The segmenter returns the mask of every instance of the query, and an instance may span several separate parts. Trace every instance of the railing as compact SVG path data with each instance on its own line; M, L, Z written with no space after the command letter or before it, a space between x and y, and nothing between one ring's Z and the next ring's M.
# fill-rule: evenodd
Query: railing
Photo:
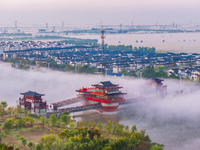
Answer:
M125 101L125 99L120 97L111 99L105 99L91 96L87 96L86 99L93 101L95 101L103 103L113 103L118 102Z
M69 104L78 102L82 100L82 98L80 97L75 97L77 98L73 98L66 100L54 103L51 104L55 106L55 107L59 107Z
M101 104L99 103L97 104L91 105L81 106L66 108L56 110L58 111L52 112L48 112L47 114L61 113L65 111L72 112L82 111L86 110L95 109L101 108Z
M39 107L39 104L35 103L34 106Z

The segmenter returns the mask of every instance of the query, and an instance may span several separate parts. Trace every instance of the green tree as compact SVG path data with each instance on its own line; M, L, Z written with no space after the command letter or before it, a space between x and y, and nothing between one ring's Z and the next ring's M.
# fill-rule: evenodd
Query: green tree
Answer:
M15 110L15 114L17 114L18 116L19 112L21 117L21 115L20 106L18 104Z
M94 128L96 127L96 123L94 121L92 124L93 129Z
M58 135L63 141L66 136L66 132L62 131L63 132L59 132Z
M38 143L35 148L37 149L35 150L42 150L43 149L43 145Z
M19 119L17 122L17 128L20 129L21 132L21 128L24 127L25 121L23 119Z
M56 126L58 118L57 118L56 114L52 114L54 115L51 115L49 119L50 123L52 126Z
M44 116L41 116L40 119L40 121L43 125L43 127L46 122L46 120Z
M78 123L79 127L82 127L83 125L82 121L79 121Z
M70 128L74 128L75 126L73 122L70 122Z
M66 114L62 114L60 117L60 121L65 123L67 126L70 122L70 116Z
M86 127L87 125L87 123L85 122L83 122L83 126Z
M42 145L43 143L44 148L48 148L50 150L50 149L54 149L54 144L55 146L54 142L56 141L56 136L52 134L48 134L50 135L43 136L41 139Z
M133 125L131 128L131 133L133 133L137 131L136 125Z
M87 131L86 130L83 130L82 129L81 134L84 139L87 135Z
M106 130L109 134L111 130L111 126L107 126L106 129Z
M74 132L75 135L78 135L79 134L79 130L77 129L75 129Z
M164 149L164 145L162 144L158 144L160 143L153 142L152 144L151 142L151 146L150 150L163 150Z
M97 125L97 127L100 131L102 128L102 123L98 122Z
M30 118L29 122L32 128L34 126L35 120L34 118Z
M88 122L88 128L91 128L92 124L91 122Z
M6 128L9 132L10 132L13 126L14 120L15 119L9 119L5 121L3 125L5 131Z
M112 124L113 123L109 120L108 119L107 126L111 126Z
M4 133L0 136L4 139L6 138L6 134Z
M27 108L24 107L24 115L27 116L28 110L27 112Z
M34 144L32 143L34 142L30 142L26 145L31 149L32 149Z
M117 126L117 123L114 121L112 122L113 126L113 134L115 134Z
M164 66L159 65L154 68L155 72L165 71L167 68Z
M6 101L1 101L1 104L3 111L2 115L4 115L4 109L8 106Z
M21 135L17 134L16 137L19 138L20 136Z
M14 107L9 106L11 107L8 107L8 112L10 116L11 116L13 108Z
M20 137L22 144L25 146L27 143L26 139L24 137Z
M129 131L129 126L127 126L129 125L125 126L125 132L128 133Z
M123 69L121 70L121 74L128 75L128 74L127 70Z
M94 130L90 129L89 128L88 132L90 139L93 140L93 139L95 135L95 134Z
M73 68L75 67L67 64L65 67L65 71L74 71L75 68Z
M61 128L65 128L66 125L65 122L60 122L60 124Z

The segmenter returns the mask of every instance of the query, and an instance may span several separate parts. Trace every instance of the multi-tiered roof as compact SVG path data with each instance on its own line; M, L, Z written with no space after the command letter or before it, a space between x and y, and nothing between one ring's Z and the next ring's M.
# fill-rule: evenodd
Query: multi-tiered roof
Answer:
M79 96L81 96L85 98L86 100L98 102L105 103L112 103L124 101L126 100L122 96L128 93L123 93L118 89L123 88L118 85L119 84L114 84L109 81L105 81L97 84L91 85L94 87L92 88L83 88L75 91L79 92Z

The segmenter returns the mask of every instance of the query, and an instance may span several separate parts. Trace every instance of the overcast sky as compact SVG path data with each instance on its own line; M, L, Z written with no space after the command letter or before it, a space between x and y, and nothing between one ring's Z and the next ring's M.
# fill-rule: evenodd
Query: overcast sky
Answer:
M190 20L194 24L199 24L200 22L199 13L200 15L200 0L0 0L0 25L7 24L14 24L14 20L17 20L19 25L22 24L44 24L44 26L47 21L50 24L61 24L61 20L65 22L65 24L88 25L92 24L97 25L103 20L103 24L110 24L117 25L121 23L125 25L126 24L131 24L132 20L135 25L142 24L156 24L156 20L160 24L171 24L175 22L179 24L189 24Z

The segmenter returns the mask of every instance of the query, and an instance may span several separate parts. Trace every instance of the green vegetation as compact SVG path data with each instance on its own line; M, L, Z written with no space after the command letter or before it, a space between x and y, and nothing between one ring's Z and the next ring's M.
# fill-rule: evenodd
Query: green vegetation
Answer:
M15 107L12 107L12 111L16 113L23 112L23 114L20 118L17 114L16 117L14 117L7 112L10 111L10 107L4 111L5 114L3 124L0 143L0 148L11 149L25 149L24 145L28 147L32 150L56 150L54 149L63 150L115 150L140 150L138 149L147 150L163 150L165 145L151 142L149 135L145 135L145 130L138 131L134 124L129 130L129 126L125 126L109 120L106 124L91 122L85 122L79 121L77 127L77 123L72 121L69 116L69 112L63 112L58 119L55 114L50 116L47 121L43 116L34 114L27 113L25 117L24 111L27 109L18 110L19 106ZM2 114L3 109L0 111ZM37 122L37 124L34 123Z
M2 33L1 35L0 33L0 37L5 36L13 37L16 36L32 36L32 34L28 33L29 34L25 33Z
M160 65L154 68L154 67L150 65L151 66L149 66L145 69L144 70L140 70L139 73L142 72L142 76L146 78L153 77L157 77L168 78L167 72L165 72L166 68L166 67Z
M19 41L36 40L58 40L63 43L68 43L78 45L98 45L98 40L96 39L86 39L74 38L58 36L42 35L33 37L31 34L19 33L14 34L10 33L12 34L7 34L5 35L10 37L4 37L5 34L0 34L0 41Z
M53 59L49 58L47 62L41 62L43 61L38 62L39 67L48 67L48 63L49 63L49 67L52 69L57 70L69 72L75 72L75 67L71 65L67 64L57 64ZM5 61L13 63L12 64L12 67L20 69L22 69L26 70L31 68L31 66L35 66L36 64L36 62L34 61L27 61L23 59L22 60L14 59L8 59ZM90 67L87 65L83 65L85 66L77 66L77 73L84 73L95 74L96 71L97 73L97 69L94 67Z
M150 48L152 47L134 47L133 49L132 45L109 45L105 44L105 50L114 51L131 51L145 53L155 53L156 51L155 47Z
M83 65L85 66L78 66L77 71L79 73L87 73L94 74L96 72L96 68L94 67L90 67L87 65Z
M13 150L14 148L15 147L4 144L0 143L0 149L3 150Z

